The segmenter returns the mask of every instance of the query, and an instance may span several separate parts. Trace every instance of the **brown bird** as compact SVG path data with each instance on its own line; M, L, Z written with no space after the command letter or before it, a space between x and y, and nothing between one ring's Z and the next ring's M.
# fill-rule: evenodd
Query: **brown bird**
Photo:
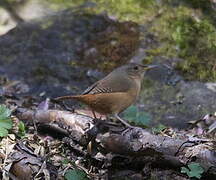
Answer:
M81 95L64 96L56 98L55 100L71 99L75 99L82 102L87 105L91 108L95 118L96 118L94 111L104 115L113 115L124 124L129 127L133 127L126 122L121 118L120 118L118 114L123 111L127 108L133 103L134 103L138 96L141 88L141 83L143 78L144 72L157 66L155 65L142 65L134 63L129 63L118 68L114 70L102 79L96 82L85 90Z

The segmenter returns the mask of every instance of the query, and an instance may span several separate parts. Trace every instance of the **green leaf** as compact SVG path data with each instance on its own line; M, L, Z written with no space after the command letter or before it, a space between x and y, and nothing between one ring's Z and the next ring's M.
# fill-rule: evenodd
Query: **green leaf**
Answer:
M152 127L152 132L156 134L160 133L162 131L168 127L164 126L166 125L160 124L159 125L153 128Z
M64 164L68 164L70 161L71 160L64 158L66 159L63 159L61 163Z
M11 110L9 109L4 105L0 105L0 120L3 120L10 117L11 113Z
M143 125L146 126L150 123L151 117L149 113L145 112L138 112L136 116L135 123L139 125Z
M10 117L11 113L11 111L4 105L0 105L0 137L2 137L7 136L8 132L8 130L12 128L12 121Z
M4 137L8 135L8 130L4 128L0 127L0 137Z
M149 123L151 119L151 117L149 113L145 112L138 111L138 108L137 107L133 105L134 106L131 106L125 111L123 116L124 118L125 119L130 122L134 123L134 124L142 126L147 127L147 126Z
M199 163L198 163L193 162L189 164L188 167L189 168L182 167L181 169L181 173L185 173L189 176L187 177L194 177L199 179L201 178L201 174L205 171L204 170Z
M0 120L0 127L7 129L11 129L12 127L12 123L11 119L8 118L4 120Z
M133 121L136 117L137 111L137 107L135 106L130 106L124 113L124 118L129 121Z
M88 180L86 173L84 171L77 169L73 169L75 170L68 170L65 174L65 176L64 176L66 180Z
M190 172L187 168L183 167L181 169L181 173L187 173L188 174Z
M18 125L18 136L21 137L25 136L26 132L25 125L21 120Z

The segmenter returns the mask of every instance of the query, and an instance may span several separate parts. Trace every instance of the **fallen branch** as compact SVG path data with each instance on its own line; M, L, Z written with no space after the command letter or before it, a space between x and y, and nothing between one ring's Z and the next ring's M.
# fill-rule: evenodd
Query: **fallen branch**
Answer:
M77 142L81 145L87 145L92 138L89 138L89 132L94 135L95 140L99 143L99 146L103 147L103 152L109 153L110 152L130 158L130 162L138 162L144 165L148 162L155 166L162 168L167 168L178 169L183 166L186 166L190 162L198 162L204 169L206 174L207 174L211 177L216 177L216 153L214 147L214 142L208 139L190 138L183 136L176 136L176 138L172 138L167 136L155 135L142 128L127 129L122 134L121 131L113 132L110 130L108 134L101 133L100 128L96 122L96 125L92 118L82 115L66 111L50 110L39 110L35 112L31 111L26 111L19 114L19 118L23 120L36 120L36 122L40 127L45 125L50 126L58 125L62 131L67 131L67 135Z

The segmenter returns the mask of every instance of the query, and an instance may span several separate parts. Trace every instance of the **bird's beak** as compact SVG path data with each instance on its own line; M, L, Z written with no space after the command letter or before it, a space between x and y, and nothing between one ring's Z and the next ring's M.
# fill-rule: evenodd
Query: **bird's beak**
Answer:
M144 70L147 70L152 69L158 67L158 65L143 65Z

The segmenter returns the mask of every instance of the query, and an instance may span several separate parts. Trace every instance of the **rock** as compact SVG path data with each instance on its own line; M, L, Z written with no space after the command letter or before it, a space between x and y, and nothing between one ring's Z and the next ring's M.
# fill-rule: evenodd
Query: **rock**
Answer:
M185 128L188 126L188 121L201 119L205 114L215 112L216 108L216 94L214 90L210 88L209 83L205 83L196 81L186 81L175 72L169 78L169 80L176 79L180 79L174 84L167 82L167 74L168 70L164 70L164 66L161 66L157 69L155 69L148 73L146 78L144 79L143 86L144 87L141 93L140 103L142 108L140 110L147 112L152 117L151 125L157 125L160 123L170 126L174 127Z
M139 33L138 24L131 22L121 22L115 21L104 15L99 15L87 14L83 11L75 12L71 10L66 10L51 16L29 23L23 23L11 30L6 34L0 37L0 65L1 63L0 74L6 75L11 79L16 80L20 80L29 85L30 89L29 93L34 94L39 94L44 91L47 96L56 96L79 93L85 88L96 80L95 77L89 77L89 70L109 71L116 67L129 61L130 57L132 57L139 43Z

